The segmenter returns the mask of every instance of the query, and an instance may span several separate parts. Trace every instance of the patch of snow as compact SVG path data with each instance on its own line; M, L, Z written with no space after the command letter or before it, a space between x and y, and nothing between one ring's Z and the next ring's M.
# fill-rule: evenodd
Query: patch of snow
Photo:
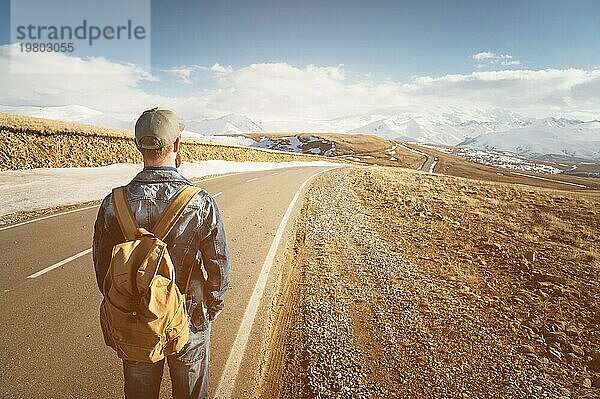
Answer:
M360 159L353 156L346 155L345 158L349 160L351 160L357 162L361 162L361 160Z
M271 139L265 137L261 137L259 141L254 143L252 146L262 148L278 150L283 151L300 153L302 151L300 147L302 143L297 136L286 136L281 138Z
M142 170L142 164L115 164L101 167L73 168L40 168L36 169L0 171L0 216L17 212L28 211L78 203L101 199L111 192L112 188L129 183L137 173ZM306 162L295 161L289 162L238 162L218 160L196 162L183 162L178 171L188 179L211 175L228 173L267 170L292 167L335 166L340 164L322 161Z
M507 151L531 157L553 156L565 159L581 158L585 159L600 160L600 129L587 127L589 124L576 123L575 121L560 119L538 121L530 126L491 133L466 140L461 145L484 150Z
M249 147L253 146L256 142L255 140L241 136L233 136L211 135L205 135L185 130L182 133L182 137L186 139L190 139L199 141L217 143L219 144Z
M540 164L508 152L503 152L480 150L469 148L459 148L456 149L455 155L462 157L470 161L486 165L498 167L506 169L514 169L518 170L552 174L557 174L563 172L559 169L548 165Z
M331 148L323 153L324 156L333 156L334 151L335 153L336 146L335 148L336 143L334 141L330 141L332 142L328 142L331 144Z
M298 136L294 135L279 137L270 139L265 136L261 137L259 141L250 145L251 147L255 147L289 152L330 156L335 150L335 143L315 136L309 136L306 142L301 141ZM306 148L313 143L318 143L321 145L310 148ZM321 147L326 147L330 145L330 148L324 151Z
M396 149L398 146L398 144L394 144L390 149L385 150L385 152L390 153L388 154L395 155L396 153Z

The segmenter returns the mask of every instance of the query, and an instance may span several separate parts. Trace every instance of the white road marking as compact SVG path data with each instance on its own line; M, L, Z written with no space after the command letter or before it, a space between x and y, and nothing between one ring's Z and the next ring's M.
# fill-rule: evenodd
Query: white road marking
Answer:
M37 278L38 277L65 264L74 260L91 252L93 248L89 248L85 250L72 256L52 265L45 268L27 277L29 279Z
M319 172L311 176L301 185L288 207L281 221L262 267L257 281L245 311L239 328L229 354L224 370L217 387L215 397L221 399L231 398L237 377L246 348L251 330L257 313L260 302L264 292L269 274L272 267L277 250L294 207L307 183L314 178L322 173L335 168L331 168Z
M213 195L211 196L214 198L215 198L222 194L222 192L218 192Z
M277 175L278 173L279 172L275 172L270 175Z
M0 227L0 231L16 227L30 223L31 223L43 220L57 216L59 216L79 211L90 209L95 207L99 207L101 205L97 204L99 205L94 205L82 208L73 209L68 211L58 213L45 216L11 225Z
M531 178L536 179L553 182L561 184L570 185L582 188L588 188L588 186L580 184L568 182L557 180L534 176L522 173L514 172L510 171L512 172L508 172L508 173L516 175L523 176Z
M250 179L246 181L247 183L250 182L257 180L259 178L253 178L251 179Z
M233 176L238 174L245 173L246 172L234 172L230 173L226 173L210 177L210 178L190 178L190 180L191 182L191 179L194 179L193 183L200 183L224 177Z

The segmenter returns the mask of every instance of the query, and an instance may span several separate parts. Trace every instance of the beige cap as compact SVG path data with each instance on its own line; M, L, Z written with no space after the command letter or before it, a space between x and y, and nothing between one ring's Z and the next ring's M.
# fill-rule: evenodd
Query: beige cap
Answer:
M159 149L171 144L179 137L185 126L178 121L174 112L165 109L154 108L143 112L136 122L135 127L135 140L139 147L146 149Z

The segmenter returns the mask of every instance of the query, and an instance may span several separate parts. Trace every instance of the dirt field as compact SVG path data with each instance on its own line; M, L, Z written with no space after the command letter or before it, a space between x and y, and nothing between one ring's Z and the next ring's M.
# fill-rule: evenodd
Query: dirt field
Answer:
M267 360L267 374L257 396L265 398L326 397L379 398L585 398L600 397L600 232L600 192L571 192L479 181L392 168L352 167L325 174L309 190L298 226L294 250L288 256L288 269L282 275L281 292L274 306L273 338Z
M593 190L600 190L600 179L596 178L590 178L560 174L544 174L532 172L523 172L518 170L497 168L468 161L457 156L412 144L406 144L409 146L430 154L439 159L439 162L435 169L436 173L454 176L497 182L522 184L539 187L544 187L565 190L577 190L582 188L572 184L584 185ZM548 179L566 182L571 184L562 184L542 179ZM535 176L535 178L526 178L524 174Z
M267 137L271 140L292 135L297 137L303 143L308 142L310 137L316 137L335 143L335 150L332 155L333 158L340 159L348 159L348 157L353 157L351 159L367 164L372 164L384 166L396 166L416 169L424 162L425 157L419 155L399 147L394 148L394 142L382 138L374 135L360 134L313 133L304 133L300 134L292 133L254 133L241 135L258 141L262 137ZM311 143L304 148L307 150L318 145L318 143ZM328 144L326 148L322 148L323 152L331 148Z

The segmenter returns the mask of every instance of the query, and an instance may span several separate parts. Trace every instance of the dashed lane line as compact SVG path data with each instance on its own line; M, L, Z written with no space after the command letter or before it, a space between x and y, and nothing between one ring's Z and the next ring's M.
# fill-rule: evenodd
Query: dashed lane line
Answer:
M36 278L46 273L64 265L74 260L87 254L91 253L92 249L93 248L89 248L85 250L72 256L52 265L45 268L35 273L28 276L26 278L30 279Z
M250 179L246 181L248 183L256 180L259 178L254 178Z
M97 207L99 207L99 205L93 205L85 207L74 209L67 211L62 212L41 217L34 219L18 223L6 226L0 227L0 231L16 227L35 222L51 218L57 216L68 214L75 212L89 209Z

